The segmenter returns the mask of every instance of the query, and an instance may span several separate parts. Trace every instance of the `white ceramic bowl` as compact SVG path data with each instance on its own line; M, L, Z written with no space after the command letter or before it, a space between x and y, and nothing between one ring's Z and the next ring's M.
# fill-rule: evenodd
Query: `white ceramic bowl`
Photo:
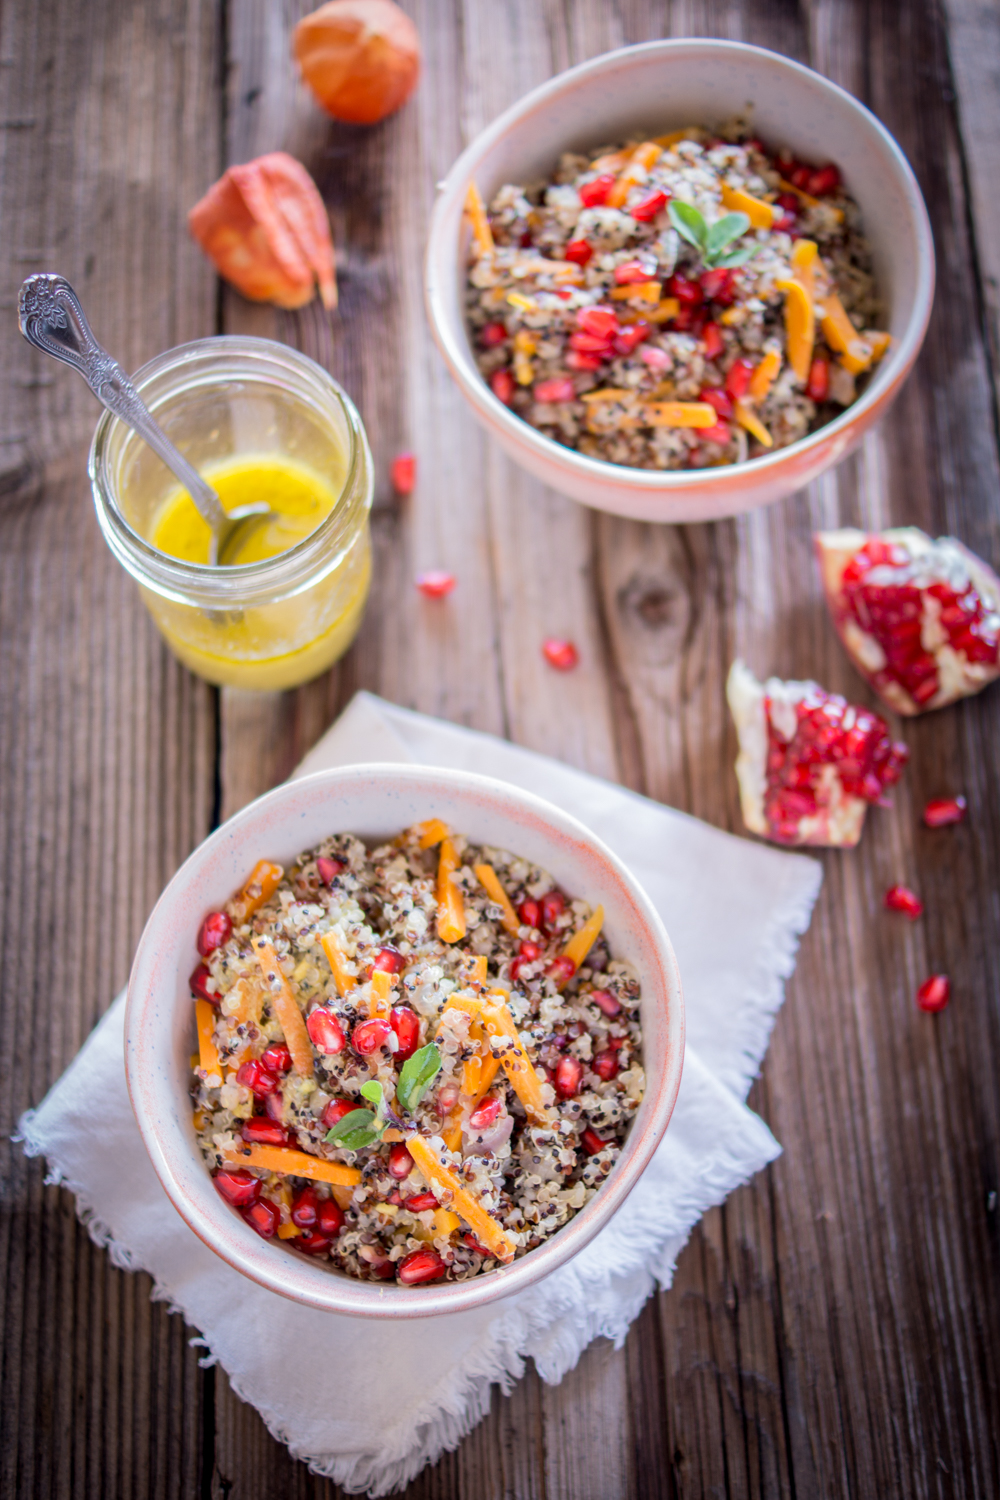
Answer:
M130 976L126 1022L126 1069L131 1100L146 1148L168 1196L194 1232L235 1269L280 1294L320 1309L376 1317L412 1317L478 1306L534 1283L585 1246L621 1204L643 1171L667 1126L679 1088L684 1046L683 1001L673 951L660 919L643 891L617 858L578 822L547 802L487 777L416 766L370 765L327 771L284 784L234 816L191 855L167 887L147 923ZM604 904L611 951L632 961L641 980L646 1093L615 1167L596 1197L549 1241L504 1269L463 1282L410 1288L363 1282L256 1235L217 1194L197 1146L188 1091L195 1025L187 979L196 962L195 936L203 915L225 902L262 856L285 862L338 830L380 839L433 816L482 842L518 853L546 868L567 891Z
M842 459L890 405L920 350L933 300L934 256L929 220L915 177L897 144L874 116L841 88L800 64L763 49L726 41L696 39L653 42L607 54L563 73L518 101L473 141L442 183L431 222L426 262L425 301L436 342L475 415L516 461L554 488L592 507L647 521L692 522L736 514L784 498ZM468 182L475 181L487 202L505 182L526 183L548 176L562 151L666 132L692 123L712 126L744 110L752 103L754 129L768 144L787 147L807 161L836 163L862 212L893 344L858 400L828 425L796 443L752 462L701 471L657 472L610 464L559 445L510 411L492 393L478 371L466 331L463 308L468 236L461 213Z

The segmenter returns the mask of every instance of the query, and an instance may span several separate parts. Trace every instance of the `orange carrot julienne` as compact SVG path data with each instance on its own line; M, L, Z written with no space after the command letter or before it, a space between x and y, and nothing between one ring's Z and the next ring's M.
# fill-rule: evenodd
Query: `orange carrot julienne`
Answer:
M465 203L465 211L469 219L473 236L480 257L493 253L494 248L494 240L483 200L478 188L474 182L470 182L467 191Z
M330 966L339 995L343 997L357 984L357 978L346 967L345 958L336 936L331 930L320 935L320 941Z
M391 1008L390 1003L393 981L393 976L385 970L375 970L371 977L371 995L369 1003L369 1013L371 1017L388 1017Z
M195 1003L196 1023L199 1048L199 1065L208 1074L221 1074L220 1062L213 1038L215 1019L214 1007L203 999L197 999Z
M451 839L447 837L441 840L437 881L437 899L438 903L437 934L442 941L452 943L459 942L466 932L466 925L462 892L451 877L454 870L458 869L459 861Z
M563 956L571 958L576 968L580 967L600 933L603 925L604 913L603 906L599 904L585 923L568 941L563 951Z
M772 349L767 352L755 367L749 383L748 394L754 401L760 401L765 399L781 368L782 358L779 351ZM792 356L792 350L789 346L789 359L794 368L797 368Z
M229 1163L325 1182L343 1187L354 1186L361 1180L361 1171L357 1168L319 1158L297 1149L246 1143L232 1152L223 1153L224 1159Z
M478 1240L503 1264L513 1259L515 1245L497 1220L462 1185L452 1171L442 1164L436 1153L424 1137L414 1135L408 1139L407 1147L417 1166L429 1184L448 1198L447 1206L468 1224Z
M493 1056L497 1058L530 1117L536 1124L549 1125L551 1121L541 1096L542 1082L528 1056L520 1037L502 991L492 991L490 1003L483 1008L482 1017L484 1029L491 1040L502 1043L502 1051L493 1050Z
M503 925L507 931L516 936L519 932L520 922L506 893L492 865L484 863L474 865L474 872L493 902L501 908Z
M264 937L258 937L252 943L274 1011L281 1027L296 1071L306 1078L314 1075L313 1051L302 1013L283 973L272 945Z
M284 872L280 865L263 859L257 863L238 897L229 903L229 910L235 926L240 926L268 900L282 879Z
M440 819L434 818L417 825L415 831L419 832L419 848L424 849L432 847L448 837L449 831L448 826Z

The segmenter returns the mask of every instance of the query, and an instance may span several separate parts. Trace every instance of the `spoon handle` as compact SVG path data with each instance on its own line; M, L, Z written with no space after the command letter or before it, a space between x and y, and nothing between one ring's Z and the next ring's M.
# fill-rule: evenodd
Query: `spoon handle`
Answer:
M78 370L99 402L136 432L159 457L183 485L216 536L229 520L216 494L157 424L122 368L95 339L75 291L64 277L53 274L33 274L22 283L19 298L19 327L27 342Z

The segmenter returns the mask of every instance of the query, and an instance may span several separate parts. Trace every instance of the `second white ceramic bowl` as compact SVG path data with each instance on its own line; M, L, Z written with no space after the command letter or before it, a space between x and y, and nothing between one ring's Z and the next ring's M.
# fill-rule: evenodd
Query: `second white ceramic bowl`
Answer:
M437 344L474 414L515 460L552 487L590 506L646 521L681 522L708 520L753 509L789 495L844 458L892 402L920 350L933 300L935 254L927 213L913 172L895 141L867 109L838 86L787 57L736 42L696 39L659 41L607 54L563 73L517 102L474 140L442 183L429 230L425 287L428 314ZM477 369L465 326L464 303L468 233L463 227L463 203L469 182L474 180L487 202L504 182L527 183L548 177L561 152L647 136L696 123L712 127L750 107L755 131L770 145L786 147L806 161L838 164L847 190L861 207L892 346L858 400L828 425L796 443L751 462L700 471L650 471L609 464L560 445L514 414L493 395Z

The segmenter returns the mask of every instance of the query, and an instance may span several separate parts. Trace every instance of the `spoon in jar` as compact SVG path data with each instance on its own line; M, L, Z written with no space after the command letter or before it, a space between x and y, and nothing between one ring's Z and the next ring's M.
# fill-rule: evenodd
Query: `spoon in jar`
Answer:
M235 555L248 532L274 514L265 501L224 509L218 496L158 425L123 370L95 339L75 291L64 277L53 274L35 274L24 280L19 293L19 327L27 342L77 370L101 403L145 441L172 472L190 496L211 531L209 565L226 566L226 558Z

